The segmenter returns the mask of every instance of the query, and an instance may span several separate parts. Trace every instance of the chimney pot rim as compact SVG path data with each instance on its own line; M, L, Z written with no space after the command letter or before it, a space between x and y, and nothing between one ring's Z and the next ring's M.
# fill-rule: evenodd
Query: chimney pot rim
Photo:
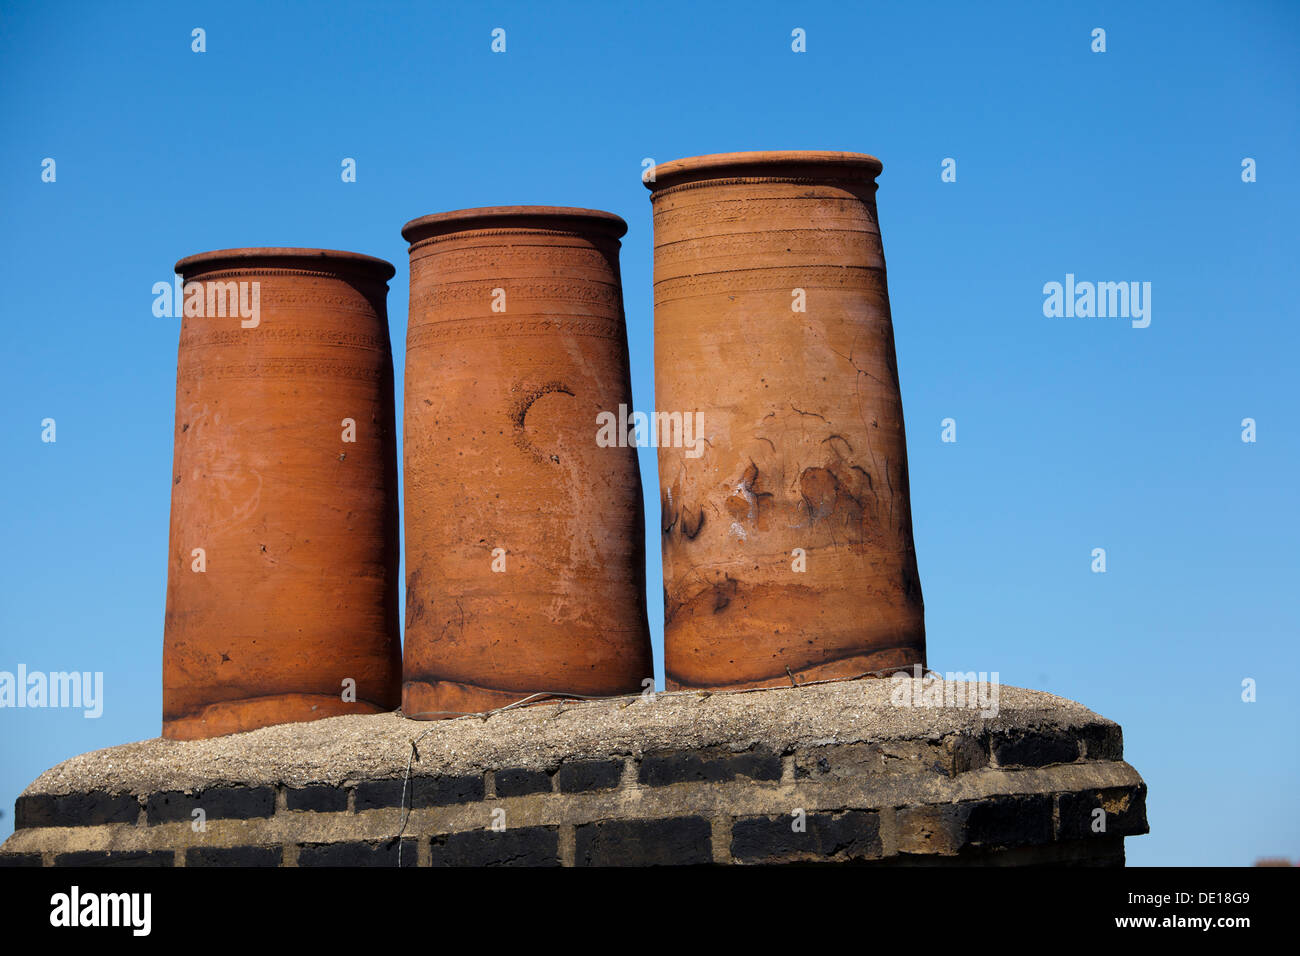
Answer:
M346 273L360 273L369 278L385 281L395 277L396 267L386 260L355 252L329 249L297 247L241 247L199 252L176 261L174 272L187 276L233 267L254 269L283 267L316 269Z
M401 231L402 237L412 244L434 236L486 228L516 228L546 230L556 229L587 234L599 234L617 240L627 233L627 224L620 216L606 211L580 207L528 205L512 205L469 208L436 213L416 218L405 224Z
M685 182L734 177L771 175L795 175L797 171L824 174L827 179L850 178L873 180L881 173L884 163L870 154L833 150L765 150L708 154L669 161L654 166L655 181L642 183L652 192Z

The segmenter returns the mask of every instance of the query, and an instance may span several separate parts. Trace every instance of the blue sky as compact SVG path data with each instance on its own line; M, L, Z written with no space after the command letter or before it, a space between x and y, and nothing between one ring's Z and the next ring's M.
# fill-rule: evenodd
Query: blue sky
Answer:
M1264 855L1300 858L1297 650L1297 421L1295 291L1300 185L1290 165L1299 153L1300 5L1289 3L1010 4L752 3L6 4L0 12L0 279L6 332L0 386L0 669L104 671L106 707L97 721L68 710L0 710L0 838L11 832L13 799L39 772L79 752L157 735L178 320L153 317L151 289L182 255L229 246L296 245L363 251L397 265L388 302L400 390L408 294L402 224L426 212L527 202L609 209L629 221L622 262L636 405L653 407L650 207L640 162L751 148L838 148L871 153L885 163L878 194L909 443L913 511L932 668L999 672L1002 681L1072 697L1124 726L1127 758L1148 781L1151 835L1128 840L1130 864L1247 864ZM1043 285L1070 273L1080 280L1151 282L1151 323L1043 316ZM655 459L644 453L651 596L659 593ZM662 612L651 600L657 666L662 681ZM341 182L342 158L357 159L357 182ZM494 27L506 29L506 53L489 51ZM1095 547L1107 549L1107 573L1090 571ZM941 442L941 420L956 419L957 442ZM191 52L192 28L206 29L206 53ZM807 53L791 52L793 28L807 31ZM57 442L41 442L43 418L57 420ZM957 182L939 179L945 157L957 159ZM1090 51L1095 27L1106 29L1106 53ZM1242 182L1243 158L1257 161L1257 182ZM41 182L43 158L56 160L56 182ZM1257 421L1257 442L1240 440L1246 417ZM1256 680L1256 702L1240 699L1246 678Z

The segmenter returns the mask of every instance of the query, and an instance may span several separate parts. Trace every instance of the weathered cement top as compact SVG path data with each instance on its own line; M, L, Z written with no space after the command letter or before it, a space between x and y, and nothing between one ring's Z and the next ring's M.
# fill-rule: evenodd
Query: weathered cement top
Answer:
M982 717L978 708L898 706L891 702L893 682L879 678L776 689L706 693L697 691L596 701L552 701L493 714L434 721L416 721L394 714L340 717L271 727L202 741L148 740L85 753L44 772L24 791L24 795L96 791L144 793L225 785L285 784L291 786L402 776L405 772L412 742L421 735L413 775L457 774L504 766L542 769L568 759L715 747L738 751L760 744L778 751L819 744L938 738L956 733L1005 732L1115 725L1074 701L1039 691L1001 686L996 717Z

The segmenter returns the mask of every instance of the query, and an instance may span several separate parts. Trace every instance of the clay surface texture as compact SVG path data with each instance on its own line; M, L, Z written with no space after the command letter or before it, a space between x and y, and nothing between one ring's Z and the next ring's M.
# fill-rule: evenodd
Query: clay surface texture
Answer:
M163 672L163 736L178 739L204 738L279 723L392 710L397 706L400 680L399 539L393 375L385 302L392 265L366 256L324 250L271 248L226 250L189 257L176 264L188 290L179 346Z
M875 193L880 161L860 153L770 152L704 156L658 165L650 182L654 221L654 299L656 411L701 415L705 450L659 446L667 681L670 688L774 686L797 680L845 678L924 662L923 606L912 535L903 416Z
M539 692L608 695L638 691L653 676L644 595L644 515L635 448L597 443L597 416L632 403L618 261L619 240L627 225L609 212L553 207L496 207L437 214L410 222L402 232L412 247L404 422L407 609L402 712L411 717L435 718L499 707Z

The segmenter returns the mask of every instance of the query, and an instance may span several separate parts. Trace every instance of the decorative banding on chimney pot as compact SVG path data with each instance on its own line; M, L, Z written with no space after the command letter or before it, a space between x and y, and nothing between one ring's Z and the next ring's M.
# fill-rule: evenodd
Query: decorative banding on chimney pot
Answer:
M701 415L705 450L696 458L675 447L659 447L665 611L665 666L669 688L755 687L861 676L925 663L923 606L912 536L903 416L875 195L881 163L871 156L827 150L717 154L668 162L653 168L654 270L656 409Z
M274 724L389 711L398 706L400 681L399 540L394 381L386 309L387 282L396 272L387 261L349 252L278 247L222 250L183 258L175 266L184 283L178 365L167 598L163 658L163 736L178 740L211 737Z

